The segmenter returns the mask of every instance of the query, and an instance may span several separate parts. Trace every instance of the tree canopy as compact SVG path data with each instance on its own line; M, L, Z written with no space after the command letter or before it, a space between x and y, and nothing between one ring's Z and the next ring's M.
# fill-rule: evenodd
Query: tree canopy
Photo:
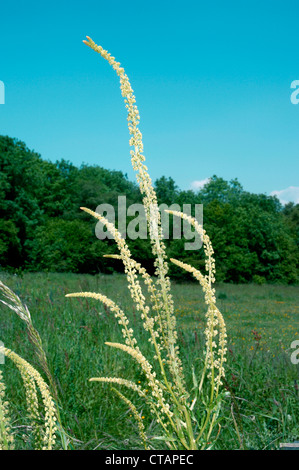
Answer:
M79 210L82 205L96 211L97 206L104 203L112 205L115 209L117 226L118 196L126 196L126 204L141 203L142 199L138 186L119 171L105 169L99 166L82 165L78 168L68 161L62 160L55 163L43 160L39 154L27 148L24 142L5 136L0 136L0 269L40 271L63 271L97 273L123 269L120 263L102 258L105 253L117 253L113 240L98 240L95 234L95 222L85 213ZM172 178L163 176L154 182L159 204L178 204L182 209L184 204L190 204L193 212L196 204L203 204L203 224L212 241L216 260L217 280L231 282L275 282L294 283L298 281L299 254L299 206L292 203L282 206L276 197L246 192L237 179L227 181L214 175L198 192L180 190ZM204 271L203 250L184 250L186 239L165 239L169 256L185 261ZM127 241L135 258L150 270L153 263L148 240L135 239ZM185 280L188 276L173 265L169 272L173 278Z

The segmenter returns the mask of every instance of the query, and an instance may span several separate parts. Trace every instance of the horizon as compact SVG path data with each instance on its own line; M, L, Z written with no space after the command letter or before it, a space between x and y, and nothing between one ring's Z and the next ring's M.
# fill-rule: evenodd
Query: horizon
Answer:
M75 0L71 10L66 2L46 4L31 0L17 2L18 6L7 4L0 7L4 19L1 31L1 57L0 80L5 86L5 102L0 107L0 133L22 141L46 160L54 162L63 158L78 167L83 163L121 171L132 181L136 180L130 161L129 135L126 120L126 112L115 73L103 59L81 43L87 35L110 52L123 66L131 82L141 116L140 127L143 137L146 161L154 181L162 176L171 177L181 190L198 189L214 175L230 181L236 178L246 191L257 194L276 195L283 204L290 202L299 203L299 157L298 134L299 116L298 93L299 67L296 58L298 3L294 1L271 3L271 10L255 0L244 6L233 0L224 5L219 0L212 5L193 1L185 2L183 10L179 2L153 2L142 6L134 0L129 8L121 2L92 2L85 8Z

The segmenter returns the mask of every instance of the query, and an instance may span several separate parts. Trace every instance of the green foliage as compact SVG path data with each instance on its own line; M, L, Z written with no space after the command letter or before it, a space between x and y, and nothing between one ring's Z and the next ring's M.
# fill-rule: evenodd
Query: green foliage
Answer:
M122 269L120 262L109 263L101 256L108 252L115 253L111 240L100 241L95 238L94 227L87 215L80 210L81 205L93 209L103 203L111 204L115 209L117 227L118 209L118 195L126 196L127 207L133 203L141 203L141 196L137 185L129 181L122 172L109 170L96 166L83 165L79 168L64 160L54 163L43 160L39 154L28 149L24 143L8 137L0 136L0 264L2 269L15 269L84 272L92 273L118 271ZM299 257L299 206L292 203L282 207L277 198L259 194L252 194L245 191L236 179L228 182L214 175L199 192L179 190L173 179L163 176L154 182L159 204L178 204L182 209L184 204L203 204L203 215L204 227L211 237L217 261L217 281L238 282L257 282L258 277L268 282L294 283L298 281ZM168 256L180 259L202 270L204 266L202 251L186 251L183 246L187 240L165 240ZM153 259L149 243L145 239L127 240L133 255L149 272L153 273ZM175 279L183 281L190 280L191 276L172 265L169 274ZM170 236L172 233L173 221L171 217L170 224Z
M21 245L18 236L18 230L13 222L9 220L0 219L0 266L4 267L8 267L13 266L17 267L20 262L21 249Z
M111 243L109 244L106 240L102 241L95 238L94 227L84 221L80 220L69 221L57 218L53 218L48 220L43 226L37 228L35 237L30 246L29 263L30 271L66 272L95 274L100 272L109 274L115 270L117 271L121 270L121 265L116 262L114 266L104 258L104 254L115 253L116 249Z
M101 251L98 243L97 248L93 242L94 235L90 229L89 225L79 220L70 221L57 218L53 218L46 221L45 224L36 229L34 240L31 243L29 258L29 263L34 269L39 271L76 272L84 271L86 264L91 263L92 257L96 255L95 264L97 258L101 258Z
M155 181L155 189L157 196L158 200L162 203L169 205L170 205L175 201L177 201L179 194L179 189L172 178L168 178L168 179L164 176L163 176Z
M288 226L291 231L292 236L294 239L297 245L298 248L299 246L299 204L295 204L291 202L284 207L283 213L285 220L286 225ZM299 263L299 258L298 260L297 267Z
M203 204L203 215L204 227L209 234L212 241L217 263L217 281L238 282L252 282L255 275L262 277L269 282L282 282L293 283L298 281L299 252L297 239L299 231L299 224L296 216L299 205L293 207L288 216L277 199L263 194L252 194L244 191L236 179L228 183L221 178L214 176L193 198L192 204ZM191 258L200 265L202 265L201 253L186 252L182 254L183 246L182 240L175 240L170 245L171 256L175 256L175 252L182 253L181 257ZM179 198L171 202L189 203ZM178 273L171 272L177 279L181 278ZM289 223L285 223L287 216Z

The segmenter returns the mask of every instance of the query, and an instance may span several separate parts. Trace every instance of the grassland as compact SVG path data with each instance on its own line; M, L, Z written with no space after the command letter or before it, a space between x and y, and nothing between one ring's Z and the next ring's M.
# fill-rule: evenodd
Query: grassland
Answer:
M80 291L93 291L103 293L115 301L126 311L139 340L141 349L150 356L148 341L144 336L139 317L130 300L125 277L117 274L102 276L45 273L35 274L28 273L20 277L2 273L0 279L17 293L29 309L35 326L39 332L59 391L62 420L67 431L72 438L72 447L76 449L131 449L140 447L135 423L128 409L111 391L109 385L88 382L89 377L104 376L120 376L143 383L144 378L130 358L104 345L104 341L121 341L122 337L116 321L111 312L95 300L65 298L65 294ZM226 321L228 333L228 357L225 386L227 390L222 412L222 426L215 449L277 449L280 442L293 441L299 438L299 366L291 363L291 342L299 338L299 286L218 284L216 288L218 305ZM192 387L192 370L199 371L202 365L203 334L205 326L205 307L200 287L195 283L174 283L172 289L175 305L181 353L188 381ZM25 449L31 446L30 428L24 419L24 391L20 378L10 362L0 366L4 373L13 414L13 423L18 446ZM0 339L8 348L12 349L35 366L36 362L23 323L9 308L0 306ZM135 402L138 406L149 436L155 435L155 426L150 415L138 398ZM163 444L156 442L156 446L161 448Z

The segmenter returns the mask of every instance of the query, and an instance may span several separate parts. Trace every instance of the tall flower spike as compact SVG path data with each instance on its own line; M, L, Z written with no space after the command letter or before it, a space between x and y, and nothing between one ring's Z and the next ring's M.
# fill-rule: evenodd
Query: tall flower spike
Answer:
M8 403L5 398L5 385L3 379L2 371L0 369L0 450L12 450L14 443L14 438L12 433L10 417L9 416Z
M122 350L130 355L138 362L142 369L147 379L148 383L151 388L152 392L152 396L156 399L162 412L166 414L170 419L173 413L171 412L169 404L166 403L163 394L163 390L165 388L156 378L156 373L152 371L152 366L142 354L134 349L128 346L122 344L116 343L106 342L105 344L112 347Z
M149 450L146 443L147 439L147 437L145 433L145 429L141 418L134 404L118 390L114 388L112 388L115 393L128 405L131 410L134 417L137 422L139 432L141 439L143 442L145 449L145 450Z
M180 359L178 353L176 326L176 320L174 315L173 302L170 292L170 282L167 275L168 271L168 265L166 261L166 251L162 232L161 221L157 199L148 170L144 162L142 135L138 127L140 117L133 91L127 75L124 70L111 54L95 43L91 38L87 36L87 41L82 41L87 45L102 56L113 68L119 77L122 96L123 96L128 113L128 126L131 137L130 146L134 148L130 151L133 168L137 173L137 180L139 184L141 192L144 196L143 201L148 224L153 253L155 257L155 261L156 273L158 277L157 282L160 288L159 303L161 314L164 315L163 326L166 330L166 334L168 339L168 346L169 366L177 388L180 394L186 395L186 391L184 387L184 379Z
M45 413L44 421L45 423L45 430L43 436L43 450L52 450L55 443L57 430L56 426L57 420L57 413L54 402L50 394L48 385L45 382L37 370L32 367L29 363L14 352L7 348L0 346L0 353L4 354L7 357L12 360L12 361L22 373L23 377L29 377L36 382L41 394L43 402ZM26 380L24 384L26 387Z
M207 327L205 331L206 337L207 359L207 367L213 371L210 375L214 376L214 369L218 369L218 374L213 385L217 394L222 383L221 379L224 375L224 369L223 364L226 360L226 326L222 315L216 306L215 290L212 286L215 280L215 261L213 257L214 252L209 238L205 231L198 223L196 219L181 212L173 211L165 211L187 221L192 225L201 237L203 241L205 257L206 261L205 266L208 273L205 277L199 270L187 264L174 259L170 259L173 263L190 273L199 281L205 295L205 301L208 306L207 319ZM214 351L216 345L215 338L219 333L218 350ZM219 332L216 328L219 327Z
M140 349L136 346L137 340L134 338L133 329L128 327L129 321L124 312L120 308L117 304L116 304L110 299L103 295L98 293L88 292L80 292L76 293L67 294L66 297L83 297L92 298L96 300L99 300L105 305L113 312L115 317L118 321L118 322L122 327L122 333L126 344L137 350Z

